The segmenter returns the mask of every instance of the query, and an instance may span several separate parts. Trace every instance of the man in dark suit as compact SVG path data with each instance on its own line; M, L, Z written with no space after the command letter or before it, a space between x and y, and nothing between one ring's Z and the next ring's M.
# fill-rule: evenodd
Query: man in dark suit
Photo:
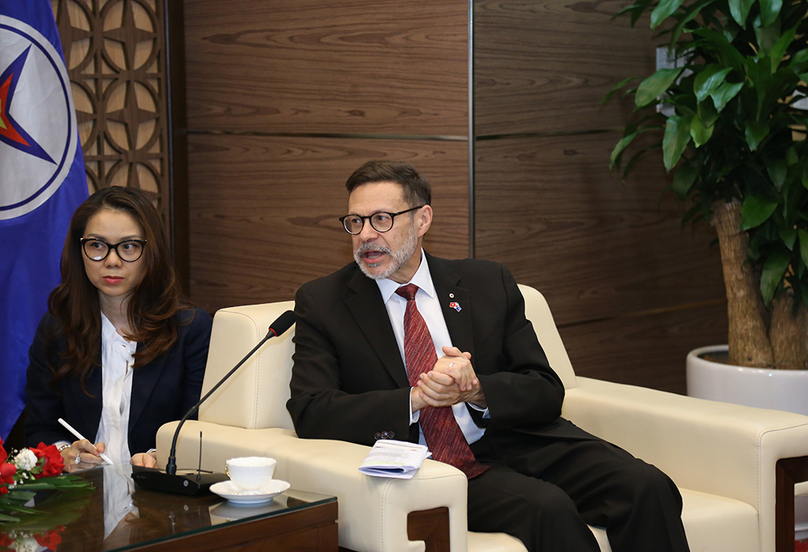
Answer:
M518 537L531 552L600 550L587 524L606 527L614 552L683 552L689 550L681 520L681 498L674 484L656 468L589 434L560 417L565 388L550 366L524 313L524 301L510 273L497 263L474 260L447 261L427 255L420 247L433 219L430 184L406 163L372 161L357 169L346 183L350 196L344 227L352 236L355 261L333 274L302 286L296 296L297 323L291 397L287 405L299 437L336 439L369 445L383 437L427 443L435 459L455 465L468 475L468 526L471 531L502 531Z

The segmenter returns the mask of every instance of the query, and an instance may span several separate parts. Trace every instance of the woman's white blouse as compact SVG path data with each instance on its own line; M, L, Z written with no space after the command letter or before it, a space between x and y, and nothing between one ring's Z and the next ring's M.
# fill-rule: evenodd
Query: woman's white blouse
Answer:
M102 394L103 404L101 420L95 442L103 442L106 446L106 453L112 461L119 465L128 465L131 457L128 442L128 431L132 385L132 374L133 356L136 351L137 343L128 341L117 332L114 326L102 312Z

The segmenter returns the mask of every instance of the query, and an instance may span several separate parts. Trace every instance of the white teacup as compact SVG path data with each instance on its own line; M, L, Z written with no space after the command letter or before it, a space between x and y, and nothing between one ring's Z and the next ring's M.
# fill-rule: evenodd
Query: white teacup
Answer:
M277 462L275 459L266 457L240 457L238 458L232 458L226 461L226 472L233 484L242 489L250 491L259 489L267 484L272 480Z

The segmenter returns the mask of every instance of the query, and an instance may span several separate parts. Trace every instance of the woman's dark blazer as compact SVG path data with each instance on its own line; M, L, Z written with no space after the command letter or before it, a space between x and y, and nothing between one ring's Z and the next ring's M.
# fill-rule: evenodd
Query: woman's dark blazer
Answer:
M211 316L202 309L188 309L179 312L178 338L168 351L148 364L134 368L130 409L128 441L131 454L145 452L154 447L158 428L166 422L180 419L187 410L199 400L207 358L212 324ZM51 366L58 366L60 353L66 346L66 340L56 319L47 313L41 319L29 352L29 365L27 370L25 419L26 441L30 447L42 442L49 444L62 440L72 442L76 439L56 421L62 417L88 439L94 440L99 427L103 405L101 369L96 368L88 375L85 384L89 396L82 390L78 378L62 378L54 390L49 384L53 374Z

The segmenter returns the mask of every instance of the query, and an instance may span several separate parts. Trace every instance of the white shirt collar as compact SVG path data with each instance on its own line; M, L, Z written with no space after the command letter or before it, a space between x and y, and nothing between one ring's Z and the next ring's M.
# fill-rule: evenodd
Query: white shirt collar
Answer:
M419 267L412 279L408 283L414 284L432 298L436 297L436 292L424 251L422 247L421 252L421 259ZM398 288L405 284L400 284L388 278L376 281L381 293L384 304L393 296Z
M130 342L118 333L111 321L107 318L103 312L101 312L102 324L102 343L121 343L126 345L128 349L132 351L136 350L137 344L136 342Z

